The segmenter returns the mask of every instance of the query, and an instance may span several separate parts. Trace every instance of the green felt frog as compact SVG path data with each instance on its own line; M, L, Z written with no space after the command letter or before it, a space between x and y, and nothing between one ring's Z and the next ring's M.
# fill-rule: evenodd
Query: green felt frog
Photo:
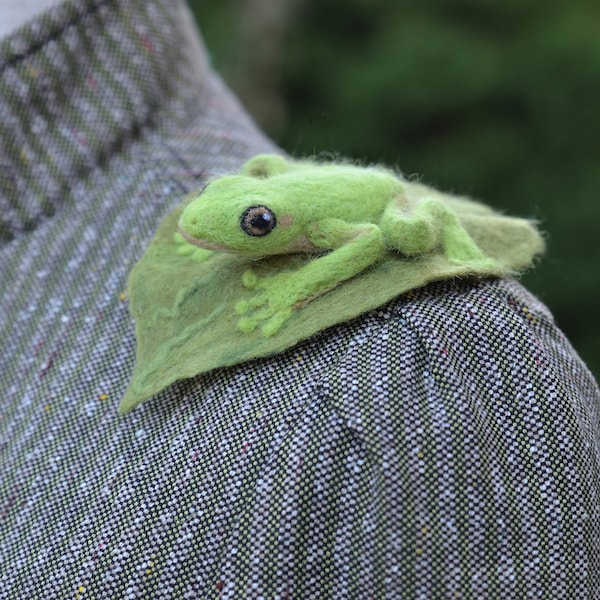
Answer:
M300 341L380 307L394 299L440 279L515 276L531 266L544 249L544 240L532 220L507 216L471 199L440 192L419 182L405 180L382 168L363 168L344 163L324 164L307 161L289 161L279 156L263 155L251 159L238 174L212 179L202 191L194 193L163 219L142 257L132 269L128 282L129 307L136 324L136 365L119 410L125 412L179 380L289 350Z
M243 274L242 283L256 294L237 303L235 310L241 317L237 326L247 333L262 325L264 336L273 335L289 318L292 312L374 265L387 253L396 253L404 257L421 257L431 254L442 254L451 263L471 263L485 269L494 263L493 259L486 257L465 229L456 214L438 194L428 192L428 188L403 181L393 173L381 168L367 168L346 164L323 164L305 161L289 161L278 155L259 155L247 162L239 175L224 176L213 180L184 208L179 223L179 232L187 242L204 249L231 252L252 259L299 253L314 255L313 259L297 269L259 278L251 268Z

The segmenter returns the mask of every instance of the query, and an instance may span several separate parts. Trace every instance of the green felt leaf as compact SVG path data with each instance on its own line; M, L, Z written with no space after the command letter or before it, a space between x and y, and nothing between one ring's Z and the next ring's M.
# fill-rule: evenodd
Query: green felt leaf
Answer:
M435 280L468 276L481 278L510 275L530 266L535 256L543 251L543 240L533 224L527 220L503 216L478 203L455 197L443 196L483 253L495 261L475 261L459 264L449 262L441 253L408 258L390 251L372 267L298 308L275 334L267 337L258 329L247 332L239 330L235 305L251 299L253 291L243 284L243 275L249 268L260 277L297 269L315 258L304 254L274 256L259 260L252 260L224 252L214 252L186 247L176 234L181 208L175 210L164 220L144 255L132 270L129 281L130 308L136 323L137 352L135 368L128 388L118 409L125 413L178 380L192 377L211 370L278 353L326 328L348 320L384 304L393 298Z

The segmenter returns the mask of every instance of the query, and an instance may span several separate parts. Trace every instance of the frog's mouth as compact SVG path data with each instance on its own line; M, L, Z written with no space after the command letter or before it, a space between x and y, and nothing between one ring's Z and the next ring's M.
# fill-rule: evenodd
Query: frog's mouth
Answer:
M222 251L231 251L230 248L222 244L216 242L212 242L195 238L179 228L178 231L187 242L193 245L204 249Z

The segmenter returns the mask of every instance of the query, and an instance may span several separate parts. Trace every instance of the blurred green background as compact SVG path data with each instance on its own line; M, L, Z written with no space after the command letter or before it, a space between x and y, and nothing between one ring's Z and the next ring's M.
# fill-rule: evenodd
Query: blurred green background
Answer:
M547 235L548 251L541 263L523 278L523 283L550 307L556 320L596 376L600 376L600 277L600 3L594 0L274 0L190 0L213 63L262 128L283 148L297 157L329 152L370 162L379 162L399 168L406 176L417 175L424 181L446 191L471 195L513 215L537 218Z

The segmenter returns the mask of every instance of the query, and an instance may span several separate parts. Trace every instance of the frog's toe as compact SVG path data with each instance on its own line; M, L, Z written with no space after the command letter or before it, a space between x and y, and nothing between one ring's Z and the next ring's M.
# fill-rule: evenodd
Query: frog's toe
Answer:
M270 318L268 322L263 326L261 330L265 338L266 337L270 337L276 333L284 324L290 317L292 312L291 308L283 310L277 311L274 316Z
M177 247L176 251L179 256L189 256L193 254L194 253L194 249L192 246L188 245L189 246L181 246Z
M242 315L250 311L250 305L248 301L244 300L238 302L235 306L235 310L236 314L241 315Z
M245 333L249 333L255 330L258 323L256 319L251 317L242 317L238 322L238 329Z
M173 242L177 245L191 245L185 239L179 232L175 232L173 235Z
M250 289L254 289L258 286L259 280L258 276L251 270L248 270L243 273L242 278L242 282L244 286Z
M214 252L210 250L199 248L194 248L194 251L192 255L193 260L197 262L203 262L207 260L213 256Z
M241 315L249 312L253 310L261 307L268 303L268 299L263 293L248 299L239 301L235 306L235 312Z
M494 269L497 265L496 260L492 258L486 257L473 262L473 267L477 269L486 270Z
M496 261L492 258L485 257L477 258L466 256L462 257L446 257L449 263L466 268L473 271L475 273L479 273L482 271L489 271L495 269L497 265Z
M196 248L191 244L184 239L182 235L178 231L173 235L173 239L175 246L176 253L181 256L188 256L194 253Z
M257 311L250 316L243 316L238 322L238 328L245 333L249 333L255 330L260 323L263 323L262 332L265 337L272 336L289 317L269 306L267 306L262 309ZM249 310L253 307L245 306Z

